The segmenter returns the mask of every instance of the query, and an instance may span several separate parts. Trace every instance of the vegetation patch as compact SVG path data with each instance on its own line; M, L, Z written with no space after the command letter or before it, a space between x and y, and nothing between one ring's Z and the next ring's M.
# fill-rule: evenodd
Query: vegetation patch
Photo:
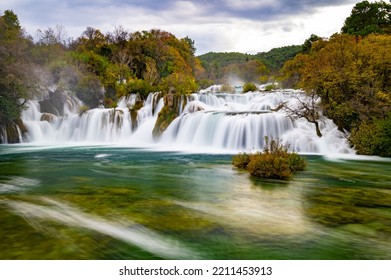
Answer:
M245 85L244 83L243 89L243 93L249 92L253 92L258 90L257 86L253 83L246 83Z
M232 162L235 167L248 170L252 176L266 178L286 180L291 178L292 173L304 170L306 164L303 158L294 152L288 152L289 145L284 145L279 139L270 139L265 136L265 146L262 152L252 154L242 153L234 156Z

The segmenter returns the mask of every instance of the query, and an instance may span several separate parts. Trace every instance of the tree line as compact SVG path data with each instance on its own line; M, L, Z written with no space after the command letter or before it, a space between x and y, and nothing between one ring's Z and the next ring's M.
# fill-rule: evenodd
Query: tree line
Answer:
M157 29L139 32L130 32L121 27L117 27L111 32L104 34L98 29L87 27L80 37L76 39L68 39L64 28L60 26L43 30L38 30L35 40L23 30L16 14L7 9L0 18L0 119L3 129L6 124L18 121L25 100L52 88L74 94L84 102L90 109L102 105L115 108L117 99L130 93L139 93L141 98L146 97L152 91L163 91L168 92L169 88L175 87L178 94L187 94L198 90L197 77L203 76L204 70L199 60L195 55L194 41L187 37L178 39L171 33Z
M325 115L333 120L341 131L350 132L349 139L359 154L391 156L391 16L391 5L384 2L369 3L367 0L355 5L350 15L345 21L340 33L335 34L326 40L313 34L305 43L305 50L286 62L280 72L280 79L284 86L304 89L309 96L316 96L321 98L320 107Z

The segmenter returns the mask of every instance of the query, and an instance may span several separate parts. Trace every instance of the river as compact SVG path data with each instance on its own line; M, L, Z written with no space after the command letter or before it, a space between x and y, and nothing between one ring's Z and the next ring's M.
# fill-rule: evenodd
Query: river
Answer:
M190 153L141 149L111 145L79 146L43 146L23 144L23 145L0 145L0 259L391 259L391 162L384 159L347 155L337 158L329 158L318 155L304 155L307 162L306 171L296 174L291 181L278 181L253 178L247 172L236 169L231 163L231 154Z

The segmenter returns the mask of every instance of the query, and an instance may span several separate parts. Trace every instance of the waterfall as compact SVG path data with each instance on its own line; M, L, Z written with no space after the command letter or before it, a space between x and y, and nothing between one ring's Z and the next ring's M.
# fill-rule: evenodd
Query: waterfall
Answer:
M301 94L293 90L283 90L270 92L228 93L218 93L213 88L209 91L203 91L182 97L178 102L178 117L171 123L158 140L153 140L152 133L159 111L164 107L164 101L160 93L151 93L145 101L142 107L136 111L132 109L139 98L135 95L130 95L119 100L116 108L97 108L81 112L82 102L65 102L62 116L41 112L39 101L29 101L27 109L23 112L22 119L28 131L25 136L25 141L32 144L47 145L72 143L81 144L115 144L127 146L152 147L174 150L189 150L203 152L232 152L261 150L265 136L277 137L290 145L291 149L301 153L349 153L353 152L349 147L345 135L339 131L331 120L324 118L320 125L323 137L319 138L316 134L314 125L303 119L293 119L288 117L284 111L273 111L279 104L286 102L292 102L292 94Z

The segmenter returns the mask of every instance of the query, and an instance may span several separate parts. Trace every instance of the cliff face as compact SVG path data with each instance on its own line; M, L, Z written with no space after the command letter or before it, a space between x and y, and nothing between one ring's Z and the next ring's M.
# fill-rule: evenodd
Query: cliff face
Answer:
M164 105L160 112L159 111L158 117L153 130L153 138L158 139L171 123L174 119L178 117L186 106L188 102L191 98L189 95L177 94L175 89L171 88L168 94L164 95Z
M170 93L164 96L164 106L161 110L158 115L158 117L153 130L153 135L154 139L156 139L160 137L160 136L170 124L179 114L179 110L178 106L181 96L172 94L173 93Z

